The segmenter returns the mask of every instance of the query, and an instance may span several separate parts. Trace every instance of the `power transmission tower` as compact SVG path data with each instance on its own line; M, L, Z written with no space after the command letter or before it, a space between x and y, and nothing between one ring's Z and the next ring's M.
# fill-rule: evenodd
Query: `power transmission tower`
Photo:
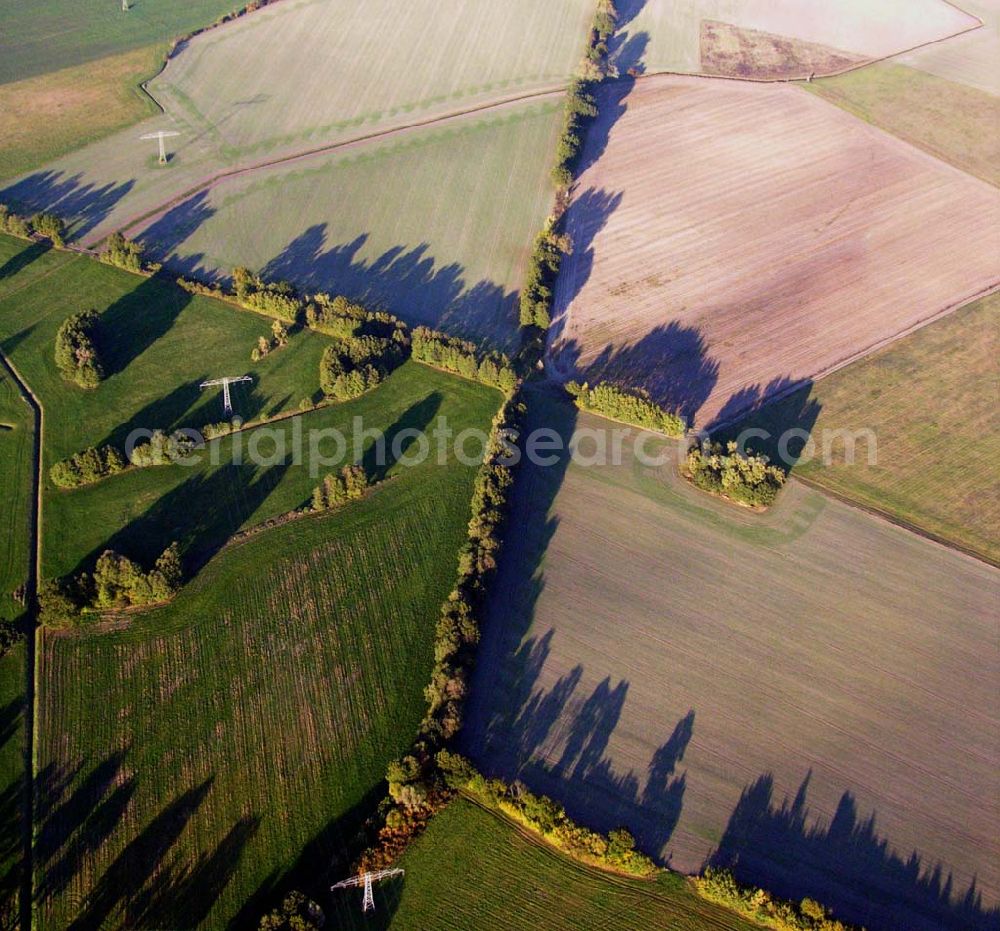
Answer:
M403 875L405 871L399 868L392 868L371 872L366 872L360 876L355 876L337 883L331 887L331 891L343 888L362 886L364 890L362 910L366 913L375 909L373 890L373 883L397 875Z
M230 385L240 383L252 381L252 376L248 375L241 375L243 376L225 377L203 382L199 385L202 389L215 386L222 385L223 389L223 395L224 413L227 417L232 414L232 408L230 390Z
M159 164L167 164L167 159L164 142L164 138L181 135L178 131L169 131L161 130L156 132L145 134L140 137L141 140L158 139ZM125 4L129 0L123 0Z

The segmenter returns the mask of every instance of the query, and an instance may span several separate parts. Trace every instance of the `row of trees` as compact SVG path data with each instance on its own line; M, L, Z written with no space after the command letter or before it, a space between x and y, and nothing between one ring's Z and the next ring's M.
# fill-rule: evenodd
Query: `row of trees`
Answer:
M682 417L663 408L652 401L643 393L628 391L606 382L600 383L592 387L572 381L566 384L566 390L574 397L576 405L581 409L672 436L679 436L684 433L685 423Z
M569 86L565 103L563 125L556 151L556 160L551 172L556 188L555 205L534 243L519 301L519 317L523 338L522 355L527 358L539 360L544 351L545 333L550 324L554 284L564 256L571 253L572 243L562 226L569 199L569 191L588 125L598 114L598 107L593 91L597 84L614 71L608 62L608 43L616 28L618 16L613 0L599 0L591 28L587 49L578 71L578 76Z
M778 466L770 465L766 455L740 450L735 441L730 441L725 445L710 441L701 446L695 446L689 451L683 470L686 477L698 487L752 507L764 507L772 504L786 479L786 472Z
M57 332L54 351L56 364L61 374L65 379L85 388L96 388L103 377L103 370L100 362L96 337L99 323L99 316L94 310L87 310L72 315L65 320Z
M472 342L449 336L421 325L413 330L412 337L411 355L414 360L478 381L492 387L496 387L510 395L517 386L518 377L507 356L501 353L482 351Z
M107 445L99 448L90 447L54 464L50 470L50 479L56 487L71 488L92 483L108 476L118 474L128 466L125 457L113 446Z
M167 601L175 595L183 581L183 566L178 545L175 541L157 559L152 569L146 571L136 562L111 550L104 551L98 559L92 573L84 572L74 578L45 580L38 587L39 621L52 628L64 628L78 625L87 611L117 609L149 605Z
M507 442L515 435L525 409L517 395L507 400L494 419L483 463L477 475L472 502L467 541L460 553L456 585L442 607L436 630L433 671L425 693L429 705L411 752L387 768L389 795L380 810L383 817L376 843L361 856L361 869L374 869L392 862L453 791L437 764L436 753L459 731L479 634L478 620L490 579L494 574L501 544L500 533L506 515L514 472L508 456Z
M570 819L562 805L548 797L531 793L520 781L509 785L500 779L485 779L463 756L444 750L437 753L437 763L449 787L469 794L485 807L502 812L580 861L637 876L650 876L658 870L650 858L635 849L635 839L626 828L618 828L605 835L579 825Z
M361 498L368 486L367 476L362 466L356 464L344 466L339 473L328 474L320 484L314 489L312 497L312 511L322 511L342 506L350 501Z
M829 911L820 903L808 897L797 903L774 898L764 889L739 884L729 871L708 868L703 875L694 879L695 887L699 894L708 900L725 907L765 927L783 931L850 931L851 927L831 917Z
M22 216L14 212L6 205L0 204L0 231L21 238L30 238L37 236L50 240L55 247L62 248L65 244L65 230L63 221L52 213L39 212L30 217Z
M304 303L291 284L282 281L268 282L245 267L235 267L233 274L233 287L235 300L245 307L290 323L298 322Z

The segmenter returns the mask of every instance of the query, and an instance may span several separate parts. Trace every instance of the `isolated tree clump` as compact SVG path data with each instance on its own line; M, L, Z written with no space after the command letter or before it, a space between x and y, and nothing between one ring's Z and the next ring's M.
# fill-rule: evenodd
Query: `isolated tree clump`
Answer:
M752 507L764 507L772 504L786 479L786 472L778 466L770 465L766 455L740 451L735 441L730 441L724 446L716 441L693 447L685 460L684 475L698 487Z
M65 320L57 332L55 344L55 362L64 378L84 388L96 388L103 377L103 371L100 363L95 337L100 317L95 311L89 310L74 314Z
M363 466L354 464L343 467L339 473L328 474L320 485L314 489L312 497L312 510L321 511L339 507L351 500L361 498L369 484Z
M53 465L50 470L50 479L57 487L70 488L95 482L105 477L119 473L126 468L126 460L115 447L108 445L100 448L89 447Z
M174 542L157 559L153 569L147 572L132 560L111 550L106 550L98 559L90 581L93 593L93 606L99 609L139 606L166 601L176 593L182 583L182 567L178 544Z
M325 917L321 907L298 891L293 891L286 896L279 907L261 918L259 925L260 931L319 931L324 927Z
M626 390L606 382L600 383L591 388L588 384L571 381L566 384L566 389L580 409L602 415L647 429L664 433L671 436L679 436L684 433L685 423L682 417L665 409L640 393Z

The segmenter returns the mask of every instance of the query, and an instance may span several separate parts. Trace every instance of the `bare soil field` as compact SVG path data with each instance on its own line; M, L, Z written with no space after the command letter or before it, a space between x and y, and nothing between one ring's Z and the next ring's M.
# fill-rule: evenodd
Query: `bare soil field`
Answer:
M567 223L574 245L557 283L551 353L556 371L612 378L648 388L656 398L704 426L729 419L789 384L824 373L894 336L966 302L1000 282L1000 192L794 87L664 76L637 82L630 93L621 85L607 89L599 126L589 135Z
M645 35L647 48L646 65L651 70L696 73L706 70L701 57L703 24L707 21L728 24L735 29L761 32L793 42L810 43L868 59L878 59L977 27L979 19L942 0L844 0L833 5L819 0L789 0L779 3L767 0L638 0L625 6L630 12L629 32L634 36ZM772 77L763 70L754 77ZM816 73L829 73L818 68Z
M810 894L869 929L995 928L1000 887L1000 722L995 699L1000 657L996 634L999 571L792 482L774 508L759 516L707 497L684 483L670 465L651 470L637 463L629 440L621 465L525 467L516 490L513 524L521 529L504 552L476 672L465 738L467 750L484 767L556 797L582 822L606 829L625 823L648 850L681 871L698 871L706 862L736 867L737 874L794 900ZM607 430L615 425L575 413L562 401L533 402L533 417L567 437L576 429Z

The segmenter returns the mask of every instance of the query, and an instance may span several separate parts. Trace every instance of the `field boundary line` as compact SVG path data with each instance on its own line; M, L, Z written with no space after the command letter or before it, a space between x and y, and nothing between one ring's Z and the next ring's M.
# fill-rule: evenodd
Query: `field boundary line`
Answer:
M29 571L26 587L26 604L29 629L26 637L25 678L25 777L22 803L24 810L21 841L22 871L19 900L19 919L21 930L28 931L33 927L34 864L33 859L34 835L34 783L37 770L38 739L35 731L38 720L36 701L37 666L39 659L38 640L41 634L37 619L37 592L41 566L42 492L41 471L42 467L43 407L31 388L8 357L0 351L0 364L8 370L26 404L32 411L34 422L32 449L33 468L32 473L33 492L31 496L30 547Z
M952 551L963 557L1000 569L1000 561L969 547L926 529L874 505L859 501L840 491L828 487L812 478L793 474L789 475L790 480L797 482L844 505L863 512L869 516L895 526L899 529L913 534L929 542Z
M564 97L565 86L544 88L524 94L512 95L464 109L456 110L389 128L372 132L251 164L226 170L202 180L192 187L149 210L122 223L117 229L124 234L157 219L167 211L204 190L208 190L227 180L255 172L353 148L379 140L405 134L432 126L457 121L494 110L514 107L526 101ZM84 244L83 248L92 250L107 237L103 235Z

